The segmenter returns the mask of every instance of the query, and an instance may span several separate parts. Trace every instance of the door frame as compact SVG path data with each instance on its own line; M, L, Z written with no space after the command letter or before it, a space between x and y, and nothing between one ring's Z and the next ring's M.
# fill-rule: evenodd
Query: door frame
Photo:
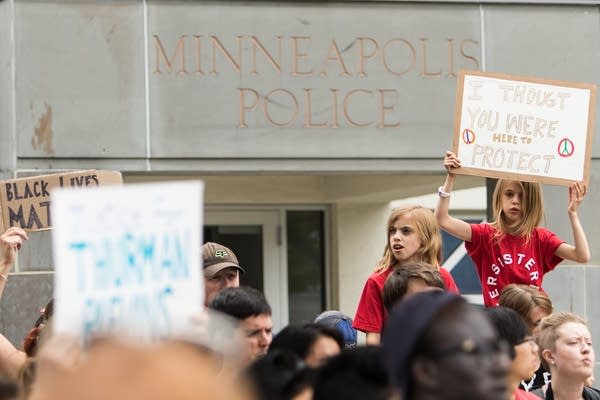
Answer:
M220 207L207 207L204 212L204 225L258 225L262 227L263 276L263 289L272 311L273 328L276 332L289 323L287 262L287 245L283 234L285 227L285 217L279 209L266 209L232 208L224 209Z

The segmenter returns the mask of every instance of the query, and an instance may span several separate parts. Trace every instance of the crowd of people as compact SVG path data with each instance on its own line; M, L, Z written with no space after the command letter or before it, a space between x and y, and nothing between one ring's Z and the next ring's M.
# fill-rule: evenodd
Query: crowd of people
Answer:
M221 244L210 242L203 244L204 311L190 319L190 330L186 334L146 345L120 336L95 338L84 348L77 339L52 332L53 300L47 302L42 315L25 335L20 349L0 334L0 399L220 399L277 400L368 399L372 400L483 399L554 399L559 400L600 399L600 391L593 388L594 350L586 320L570 312L556 311L542 287L543 277L565 259L586 264L591 253L577 211L588 189L580 182L569 186L567 210L575 242L571 245L539 225L544 212L540 184L499 179L493 195L494 221L472 225L449 215L449 201L459 159L448 151L443 162L449 174L438 191L439 201L435 211L416 205L393 210L386 225L387 237L383 255L366 281L353 318L333 309L300 324L291 324L274 333L270 305L262 291L240 284L240 276L246 273L232 250ZM467 303L449 272L442 265L442 229L464 241L481 281L484 307ZM0 297L18 252L28 238L26 231L13 226L0 235ZM357 330L365 333L364 341L358 341Z

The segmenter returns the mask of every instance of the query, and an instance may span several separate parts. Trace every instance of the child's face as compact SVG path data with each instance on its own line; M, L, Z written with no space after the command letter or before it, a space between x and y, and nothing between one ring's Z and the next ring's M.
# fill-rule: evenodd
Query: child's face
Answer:
M395 222L388 233L390 250L396 259L402 264L409 261L413 261L413 258L422 245L422 241L417 233L415 226L410 215L401 215Z
M520 185L514 181L508 181L501 192L501 201L503 214L506 216L507 221L511 224L519 221L522 219L524 210L523 209L523 192Z

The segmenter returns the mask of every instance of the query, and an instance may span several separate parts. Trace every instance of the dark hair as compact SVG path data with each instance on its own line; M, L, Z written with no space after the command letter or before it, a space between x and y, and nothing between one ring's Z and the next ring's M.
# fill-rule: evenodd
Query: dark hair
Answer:
M408 289L408 283L410 279L422 279L428 286L440 288L444 290L446 289L439 271L437 267L425 262L414 262L402 266L394 270L387 278L383 290L383 300L384 306L389 313L393 306L405 296Z
M494 326L500 338L505 340L510 346L510 355L511 359L514 359L516 353L514 347L522 342L527 336L529 330L525 321L517 312L507 307L499 306L492 308L487 308L486 312L490 320Z
M271 315L271 308L263 293L254 288L246 286L226 288L218 293L209 305L209 308L213 309L231 316L242 321L246 318L263 314Z
M17 399L19 394L19 387L18 383L13 380L9 378L4 374L0 372L0 399L5 400L13 399Z
M334 340L339 345L340 349L344 349L344 341L340 332L336 329L313 323L309 323L301 325L288 325L275 336L268 350L283 349L291 351L303 360L307 357L313 344L322 336L328 337Z
M268 353L251 364L246 371L246 375L253 386L259 399L264 400L284 400L289 399L297 395L308 387L312 386L314 375L314 370L307 367L299 357L291 351L287 351L283 349L278 349Z
M53 298L44 306L40 315L34 323L33 327L28 331L23 340L22 346L23 350L28 357L34 357L37 352L40 335L43 329L53 315L54 308L53 303L54 299Z
M313 395L313 400L328 400L333 399L356 400L388 400L393 393L388 374L382 361L381 346L364 346L349 350L331 358L317 371L314 382Z

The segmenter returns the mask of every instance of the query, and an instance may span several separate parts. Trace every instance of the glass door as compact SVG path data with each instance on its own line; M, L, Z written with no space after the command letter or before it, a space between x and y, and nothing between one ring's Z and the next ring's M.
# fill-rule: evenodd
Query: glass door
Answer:
M246 275L240 276L240 284L254 287L262 291L266 296L271 306L274 331L278 331L289 322L288 310L287 279L285 240L282 235L280 210L258 210L254 211L242 210L213 210L209 208L205 210L204 242L210 241L222 244L230 248L236 255L241 266L246 270Z

